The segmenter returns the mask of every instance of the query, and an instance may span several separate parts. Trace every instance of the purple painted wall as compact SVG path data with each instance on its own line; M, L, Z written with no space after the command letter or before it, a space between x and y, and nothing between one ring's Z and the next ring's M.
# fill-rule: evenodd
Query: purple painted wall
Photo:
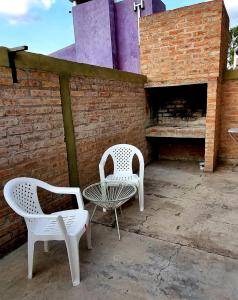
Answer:
M125 0L116 3L112 0L93 0L74 6L72 10L73 14L74 29L75 35L75 44L58 51L51 54L51 56L84 63L123 70L136 73L140 73L140 66L137 24L137 14L133 9L134 0ZM167 10L164 4L161 0L144 0L145 8L142 12L142 16L146 16L158 12ZM138 4L140 0L135 0Z
M73 45L70 45L64 48L50 54L50 56L57 58L63 59L71 61L76 61L76 53L75 44L71 44Z
M133 10L133 0L125 0L115 4L116 26L117 33L116 38L117 36L118 58L118 68L121 70L130 71L135 73L139 73L139 49L138 45L137 22L137 14Z
M142 12L142 16L147 16L153 14L153 13L162 12L166 10L166 7L164 3L160 0L151 0L149 1L145 0L145 8Z
M117 57L116 51L115 38L114 9L114 5L113 0L93 0L73 7L73 17L75 37L76 53L76 60L79 62L112 68L117 68L116 56Z
M140 73L140 67L139 50L138 41L137 18L137 13L133 11L133 6L134 0L125 0L114 4L115 6L116 24L117 36L118 64L118 68L121 70L128 71L136 73ZM144 0L145 8L142 12L142 16L150 15L154 13L164 11L166 8L163 2L159 0ZM139 3L138 0L135 2Z

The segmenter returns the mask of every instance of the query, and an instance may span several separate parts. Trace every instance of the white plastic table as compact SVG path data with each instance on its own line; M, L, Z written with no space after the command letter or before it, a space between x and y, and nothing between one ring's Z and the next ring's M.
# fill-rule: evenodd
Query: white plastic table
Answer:
M136 194L137 190L136 186L130 184L118 182L112 182L108 183L96 183L89 186L83 190L83 195L86 199L95 204L95 205L90 221L92 221L92 219L98 206L104 209L109 210L114 210L115 214L116 221L119 240L120 240L120 232L119 228L117 212L117 208L121 207L121 205L127 201Z

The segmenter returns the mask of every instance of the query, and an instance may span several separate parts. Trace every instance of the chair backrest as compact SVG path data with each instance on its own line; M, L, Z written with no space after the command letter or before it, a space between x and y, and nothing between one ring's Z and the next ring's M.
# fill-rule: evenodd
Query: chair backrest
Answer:
M133 145L125 144L118 144L113 146L106 150L102 157L101 161L105 162L109 155L111 156L113 161L114 167L114 174L121 173L133 174L132 165L132 161L135 154L138 158L140 165L140 167L144 168L144 161L143 156L140 150L134 146Z
M10 180L4 187L4 196L6 200L9 205L16 213L25 218L29 215L44 214L40 206L37 194L37 186L43 186L44 183L39 180L31 178L24 177L21 177Z

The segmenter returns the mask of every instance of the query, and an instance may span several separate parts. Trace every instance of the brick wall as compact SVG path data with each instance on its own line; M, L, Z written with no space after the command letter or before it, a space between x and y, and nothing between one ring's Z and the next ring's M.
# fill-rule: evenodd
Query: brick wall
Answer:
M234 162L238 162L238 146L231 138L227 132L229 128L238 128L238 79L233 80L225 80L222 87L221 113L221 126L220 139L219 156L219 160L232 163Z
M229 36L227 33L227 29L229 26L229 20L227 17L226 12L227 11L223 10L221 29L221 40L220 63L220 72L221 76L218 80L217 99L217 109L216 126L217 130L216 131L215 147L216 155L218 155L218 160L219 158L219 149L222 145L223 141L222 142L220 138L221 136L221 132L223 124L223 114L224 110L223 103L223 87L225 72L227 69L227 61L228 47L227 47Z
M219 141L220 107L221 90L220 86L223 74L226 67L227 48L229 21L223 2L218 0L208 2L202 3L165 12L146 17L141 18L140 24L141 28L141 43L140 47L141 67L142 73L148 77L147 87L154 87L204 83L208 83L206 126L205 151L205 171L213 171L216 163L217 153Z
M77 149L77 156L79 164L80 176L80 184L83 186L98 180L98 165L102 155L106 149L115 144L122 143L132 144L139 148L143 153L146 161L148 161L148 151L145 136L144 121L145 123L145 100L144 83L129 82L114 80L106 80L93 78L79 77L73 77L71 81L71 93L73 116Z
M71 93L72 113L76 142L80 181L81 188L90 183L98 180L98 165L102 154L110 146L117 143L130 143L140 148L148 162L148 151L144 132L145 110L145 100L144 87L145 77L113 70L63 61L48 57L29 53L19 53L16 57L17 75L19 83L12 83L12 76L10 67L1 67L1 65L8 65L7 50L0 47L0 188L0 256L4 255L26 241L26 229L23 219L15 214L8 206L3 197L3 186L10 179L21 176L34 177L58 186L69 186L69 177L67 151L62 110L62 87L58 76L67 74L71 79L70 83ZM58 196L39 191L40 201L44 212L48 213L73 207L71 197Z
M19 83L15 84L12 83L11 69L1 67L0 71L0 175L1 190L0 193L0 255L7 253L25 240L26 236L26 231L23 219L16 215L8 206L3 197L3 193L2 188L7 181L15 177L24 176L34 177L56 185L63 186L68 186L68 176L66 150L64 139L63 121L62 116L58 76L43 72L18 70L18 75ZM41 192L40 197L41 203L45 212L50 212L72 206L69 198L52 196Z
M203 125L205 120L203 117L203 113L201 108L196 111L192 111L192 110L187 104L187 100L185 99L172 99L169 103L167 102L163 107L159 109L157 113L158 123L167 126L182 126L184 127L195 126Z
M177 139L171 138L167 139L163 137L160 141L157 152L159 158L161 159L172 160L197 161L197 166L199 165L198 163L203 160L204 156L204 140L202 139L193 139L185 138L187 139L181 138Z

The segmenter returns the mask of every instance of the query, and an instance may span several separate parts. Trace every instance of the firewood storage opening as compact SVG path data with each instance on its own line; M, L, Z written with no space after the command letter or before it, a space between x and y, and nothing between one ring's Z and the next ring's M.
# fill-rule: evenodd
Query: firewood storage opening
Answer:
M153 156L155 157L170 159L186 159L204 160L205 145L206 125L207 93L207 84L193 84L189 85L169 86L146 88L148 111L148 116L146 124L146 136L151 143Z

